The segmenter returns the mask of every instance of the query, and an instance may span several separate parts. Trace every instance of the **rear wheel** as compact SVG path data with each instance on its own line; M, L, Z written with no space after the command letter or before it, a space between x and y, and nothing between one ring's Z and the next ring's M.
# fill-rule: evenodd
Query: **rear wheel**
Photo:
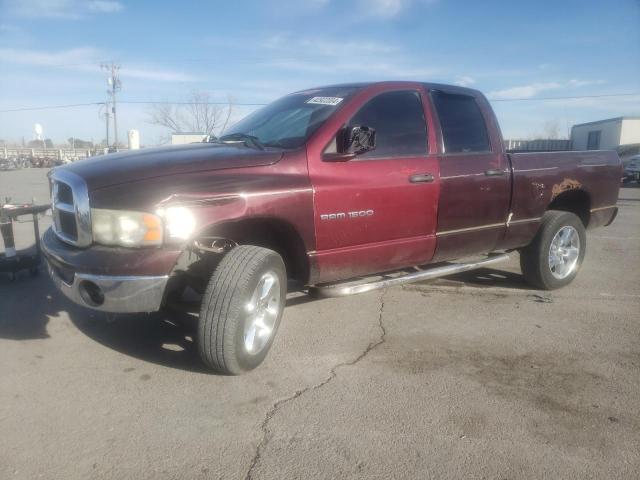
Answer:
M234 248L223 258L211 277L202 301L198 329L198 345L201 358L207 366L220 373L236 375L253 369L262 363L272 344L282 316L286 294L286 274L283 260L276 252L261 247L244 245Z
M537 288L548 290L556 289L567 285L576 277L585 255L586 249L586 237L585 228L579 217L572 213L561 211L547 211L543 217L540 229L531 243L520 251L520 263L523 274L527 282Z

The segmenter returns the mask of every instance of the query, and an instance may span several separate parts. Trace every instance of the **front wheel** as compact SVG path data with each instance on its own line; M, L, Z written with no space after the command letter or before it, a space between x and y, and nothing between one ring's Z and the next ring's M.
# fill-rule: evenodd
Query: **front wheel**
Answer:
M212 275L203 298L198 327L198 345L201 358L207 366L220 373L235 375L251 370L261 364L270 349L281 319L286 299L286 274L284 262L276 252L262 247L243 245L232 249L222 260Z
M520 265L526 281L533 286L545 290L551 290L563 287L571 282L576 277L585 255L586 249L586 237L585 228L579 217L572 213L552 210L545 213L542 219L541 226L531 243L520 251Z

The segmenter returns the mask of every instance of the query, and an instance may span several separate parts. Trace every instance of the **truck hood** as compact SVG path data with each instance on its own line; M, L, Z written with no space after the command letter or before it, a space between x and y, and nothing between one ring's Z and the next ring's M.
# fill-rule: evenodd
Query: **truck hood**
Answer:
M192 144L140 150L106 155L83 160L61 167L80 176L85 180L90 191L110 186L154 178L201 171L270 165L279 161L283 155L281 151L260 151L237 144L229 145L205 143Z

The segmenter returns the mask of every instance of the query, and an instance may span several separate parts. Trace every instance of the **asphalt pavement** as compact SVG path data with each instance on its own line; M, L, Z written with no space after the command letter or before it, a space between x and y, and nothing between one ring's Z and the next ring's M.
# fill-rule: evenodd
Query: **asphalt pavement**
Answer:
M508 263L427 283L419 283L341 299L316 300L291 294L279 333L265 364L245 376L227 377L208 373L199 362L194 342L196 317L175 312L149 315L108 316L73 305L58 294L44 273L35 278L26 273L12 281L0 274L0 479L271 479L344 478L631 479L640 475L640 187L621 188L618 217L612 226L589 231L586 259L578 278L566 288L549 293L528 289L520 276L517 252ZM15 201L48 200L45 170L0 171L0 197L12 196ZM34 244L30 223L15 226L19 249Z

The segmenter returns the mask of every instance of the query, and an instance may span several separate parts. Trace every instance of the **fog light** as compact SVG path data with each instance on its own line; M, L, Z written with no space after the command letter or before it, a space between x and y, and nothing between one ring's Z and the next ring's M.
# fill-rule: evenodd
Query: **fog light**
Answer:
M90 306L95 307L101 306L104 302L104 294L101 288L96 284L92 282L87 280L82 280L79 285L79 293L81 297L86 304Z

